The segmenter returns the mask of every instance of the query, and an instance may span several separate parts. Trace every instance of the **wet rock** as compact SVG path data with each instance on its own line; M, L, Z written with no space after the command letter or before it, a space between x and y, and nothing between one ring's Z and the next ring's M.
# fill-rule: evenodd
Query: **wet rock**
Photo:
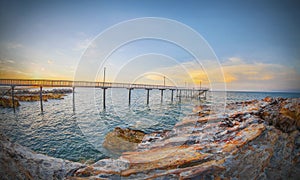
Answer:
M106 135L105 140L103 143L103 147L107 149L109 152L111 156L116 157L120 156L123 152L130 151L132 151L136 149L139 143L141 143L145 134L144 132L127 128L124 129L117 127L113 130L115 131L110 132Z
M0 106L4 107L5 108L9 107L10 108L16 107L20 106L20 104L18 100L18 99L15 98L14 101L14 105L13 107L13 102L11 97L5 96L1 97L0 98Z
M16 95L16 98L20 101L25 101L29 102L36 101L40 101L40 95L38 94L20 94ZM49 94L43 94L42 99L44 101L48 101L50 99L64 99L65 94L47 93Z
M45 94L65 94L72 93L72 89L51 89L49 90L42 90L42 93ZM40 90L35 90L21 89L17 89L19 90L15 90L15 94L28 95L38 94L39 96Z
M0 133L0 175L1 179L63 179L67 176L72 176L75 171L81 168L85 167L85 165L57 158L55 158L40 154L37 154L30 150L18 144L12 142L7 138Z

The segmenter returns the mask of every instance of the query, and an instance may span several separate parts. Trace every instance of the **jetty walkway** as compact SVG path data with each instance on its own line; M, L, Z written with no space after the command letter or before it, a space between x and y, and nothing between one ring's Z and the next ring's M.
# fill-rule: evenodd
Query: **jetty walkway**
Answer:
M147 106L149 103L149 98L150 90L161 90L161 103L163 100L163 94L165 90L171 91L171 100L173 103L174 95L174 91L176 91L176 95L181 101L181 97L201 98L201 96L206 97L206 92L210 89L202 87L182 87L162 85L142 84L127 83L107 82L103 82L81 81L59 80L32 79L0 79L0 86L7 86L11 87L11 94L13 102L14 100L14 88L18 86L36 87L40 87L40 93L41 111L43 111L42 95L42 91L43 87L69 87L73 88L73 106L75 97L74 93L76 87L85 88L101 88L103 91L103 107L105 110L106 104L106 89L111 88L121 88L128 89L128 102L130 106L131 100L131 96L132 90L137 89L145 89L147 92Z

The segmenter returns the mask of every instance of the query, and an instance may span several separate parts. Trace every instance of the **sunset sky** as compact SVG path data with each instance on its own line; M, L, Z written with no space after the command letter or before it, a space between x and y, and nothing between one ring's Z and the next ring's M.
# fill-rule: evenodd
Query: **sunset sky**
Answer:
M93 41L98 37L100 33L119 23L137 18L150 17L156 17L174 20L190 27L200 34L213 50L218 59L225 78L207 77L207 72L217 73L215 68L208 66L200 68L195 63L192 56L179 47L169 42L147 39L129 43L119 48L109 57L104 65L106 69L107 81L118 81L144 83L162 83L162 77L167 76L167 84L186 85L191 86L198 85L201 80L203 86L210 87L210 83L226 83L227 90L278 91L300 91L300 7L297 1L258 0L248 1L179 1L166 0L162 1L143 1L139 0L117 1L85 1L69 0L61 1L9 0L5 1L1 0L0 9L0 78L66 79L73 80L80 63L87 52L85 50L93 45ZM102 73L99 73L93 80L102 80ZM210 59L204 59L200 63L210 64ZM101 54L101 49L97 49L97 53ZM112 39L105 43L111 43Z

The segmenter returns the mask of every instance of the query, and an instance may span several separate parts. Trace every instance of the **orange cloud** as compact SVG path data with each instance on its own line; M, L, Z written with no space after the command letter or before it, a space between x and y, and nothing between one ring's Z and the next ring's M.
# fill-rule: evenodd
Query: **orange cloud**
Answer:
M200 67L195 62L183 63L181 66L184 66L187 72L180 70L180 66L176 66L167 68L164 69L166 73L172 73L176 74L176 78L180 81L186 81L193 84L198 85L200 80L202 83L202 85L209 87L211 83L226 83L228 89L235 90L273 90L296 89L300 89L299 83L300 75L296 70L290 67L280 64L272 64L258 63L254 62L252 63L248 63L239 58L233 57L235 58L229 58L227 62L222 63L220 68L222 68L224 78L221 76L212 76L208 77L207 71L208 72L213 75L218 73L220 69L210 68L204 69Z

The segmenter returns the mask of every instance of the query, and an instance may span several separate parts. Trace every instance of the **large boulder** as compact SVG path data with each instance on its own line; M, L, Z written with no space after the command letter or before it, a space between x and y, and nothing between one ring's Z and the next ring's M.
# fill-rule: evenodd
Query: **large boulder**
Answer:
M105 140L103 143L103 147L107 149L110 156L112 157L116 157L120 156L123 152L132 151L136 150L138 144L141 143L145 134L144 132L127 128L121 129L123 128L117 127L113 130L114 131L108 133L105 138Z

